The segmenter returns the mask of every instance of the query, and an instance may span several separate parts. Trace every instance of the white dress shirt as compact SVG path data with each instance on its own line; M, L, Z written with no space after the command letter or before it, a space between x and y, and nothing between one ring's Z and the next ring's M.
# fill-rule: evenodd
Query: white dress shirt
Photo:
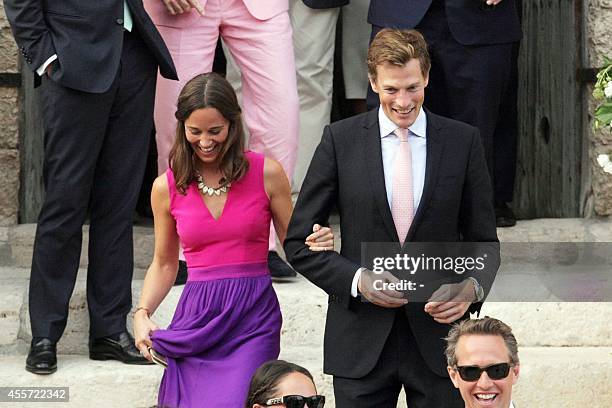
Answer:
M427 120L425 111L421 108L419 113L415 121L409 128L408 141L410 145L412 156L412 180L414 204L414 211L417 211L422 195L424 186L426 163L426 134ZM379 107L378 114L379 127L385 184L387 200L390 207L392 200L392 183L394 172L394 167L400 141L394 132L398 127L386 115L381 107ZM358 293L357 287L361 272L361 267L356 272L352 283L351 292L351 296L357 297Z

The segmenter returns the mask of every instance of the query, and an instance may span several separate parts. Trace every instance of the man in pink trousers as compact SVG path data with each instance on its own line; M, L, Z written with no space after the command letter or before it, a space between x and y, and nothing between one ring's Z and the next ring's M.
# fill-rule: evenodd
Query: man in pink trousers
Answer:
M291 181L297 157L299 103L297 90L291 26L288 14L288 0L144 0L145 7L162 36L173 58L180 81L169 81L158 75L154 117L157 136L158 162L158 174L164 173L168 167L168 156L175 139L176 123L174 116L178 94L186 82L197 74L211 71L218 38L220 34L242 72L243 116L250 134L249 149L259 152L280 162ZM273 276L296 274L275 253L275 234L271 234L269 263Z

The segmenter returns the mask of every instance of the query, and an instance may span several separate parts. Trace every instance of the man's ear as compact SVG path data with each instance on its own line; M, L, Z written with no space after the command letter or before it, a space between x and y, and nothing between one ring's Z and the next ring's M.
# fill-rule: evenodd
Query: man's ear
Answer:
M458 379L458 374L456 370L449 366L447 366L447 370L449 374L449 376L455 387L455 388L459 388Z
M376 93L380 93L379 92L378 88L376 84L376 80L370 75L372 74L368 74L368 78L373 91Z
M516 364L515 366L511 368L512 371L514 375L513 381L513 385L515 385L517 382L519 377L520 371L520 364Z

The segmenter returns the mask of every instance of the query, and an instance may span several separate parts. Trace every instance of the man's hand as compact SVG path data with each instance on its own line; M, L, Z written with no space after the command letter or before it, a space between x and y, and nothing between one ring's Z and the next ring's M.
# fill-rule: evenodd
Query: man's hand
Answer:
M50 78L52 71L52 67L55 61L52 61L45 69L45 73L48 78Z
M385 271L380 274L375 274L373 271L363 268L358 283L358 291L370 302L378 306L386 308L395 308L403 306L408 303L408 302L403 293L398 291L384 288L384 283L396 283L400 281L389 272ZM378 289L374 288L375 282Z
M444 284L433 293L424 309L426 313L430 314L437 323L452 323L462 317L466 312L470 306L476 299L474 283L469 278L460 283L452 284Z
M204 9L199 0L162 0L168 11L171 15L175 15L184 13L188 12L193 8L195 8L201 16L204 16Z

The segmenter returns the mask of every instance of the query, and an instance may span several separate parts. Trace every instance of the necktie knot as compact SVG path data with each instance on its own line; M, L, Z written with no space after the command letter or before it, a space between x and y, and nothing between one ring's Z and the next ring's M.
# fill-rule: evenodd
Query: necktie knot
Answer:
M397 137L399 138L400 142L407 142L408 140L408 129L406 128L397 128L394 132Z

